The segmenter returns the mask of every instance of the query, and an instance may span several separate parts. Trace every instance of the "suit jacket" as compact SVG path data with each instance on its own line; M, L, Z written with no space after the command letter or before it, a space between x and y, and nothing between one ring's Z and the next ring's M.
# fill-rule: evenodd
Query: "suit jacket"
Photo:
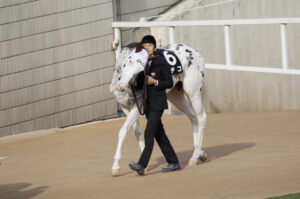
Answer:
M149 106L147 107L156 110L163 110L168 108L166 93L166 89L168 88L172 88L173 84L173 80L169 65L167 63L164 57L159 56L159 57L153 59L148 71L146 71L146 75L147 75L151 76L157 80L158 80L158 85L152 85L148 86L147 102ZM154 53L154 55L159 55L156 53Z

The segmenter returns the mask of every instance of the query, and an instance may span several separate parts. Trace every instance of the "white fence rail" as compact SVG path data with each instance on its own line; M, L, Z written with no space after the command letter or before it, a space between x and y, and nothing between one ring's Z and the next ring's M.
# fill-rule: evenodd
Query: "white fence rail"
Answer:
M169 43L175 43L174 32L174 28L178 26L223 26L224 28L225 47L226 57L226 65L210 64L206 64L206 68L213 69L256 72L276 73L283 74L287 74L300 75L300 70L296 69L289 69L288 54L287 38L286 29L287 24L300 23L300 18L272 18L268 19L249 19L227 20L208 20L186 21L168 21L146 22L113 22L112 26L114 29L114 33L115 39L113 43L116 47L115 49L117 58L121 50L120 32L120 28L147 27L169 27ZM232 65L232 59L230 41L230 26L237 25L258 25L260 24L264 25L269 24L276 24L280 27L281 37L281 48L282 64L282 68L269 68L263 67L241 66Z

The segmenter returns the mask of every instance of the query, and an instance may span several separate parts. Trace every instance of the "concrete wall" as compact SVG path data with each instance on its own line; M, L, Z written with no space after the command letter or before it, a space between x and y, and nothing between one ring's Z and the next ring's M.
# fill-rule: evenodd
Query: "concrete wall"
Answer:
M178 0L153 0L149 1L145 0L117 0L117 5L118 9L117 17L118 21L139 21L140 18L145 17L155 16L165 12L167 10L173 5L180 1ZM136 41L140 39L141 35L148 34L150 33L149 29L124 28L122 31L121 35L122 41L122 46L126 46L129 42ZM142 31L137 33L138 35L135 33L137 30Z
M279 25L248 25L243 26L232 26L230 30L233 60L233 64L238 65L260 66L267 67L281 67L281 54L280 29ZM300 1L294 0L235 0L237 1L210 7L197 9L184 13L179 17L174 18L173 20L192 20L197 19L201 20L210 19L237 19L260 18L296 17L300 17L299 8L300 10ZM202 52L208 63L214 63L221 64L225 63L224 38L223 27L206 27L180 28L176 28L176 41L183 42L196 48ZM300 40L298 36L300 33L300 25L290 24L287 28L288 45L290 68L296 68L300 69L300 61L298 58L299 51L297 47L300 45ZM212 1L206 0L204 6L217 1Z
M29 0L1 0L0 5L0 99L0 136L41 129L68 126L94 120L117 116L116 102L109 91L109 86L112 76L114 61L114 54L110 47L110 43L113 39L111 24L112 20L112 0L106 0L41 0L37 1Z
M245 72L236 72L211 70L207 70L207 74L211 107L211 111L216 112L262 111L267 110L275 110L300 109L300 105L299 101L300 97L300 76L292 75L285 75ZM232 2L211 6L210 5L223 2L223 0L206 0L204 1L193 1L198 3L198 5L193 5L192 10L181 12L185 9L180 8L184 3L174 8L176 14L163 17L157 20L197 20L222 19L274 18L283 17L300 17L300 1L294 0L236 0ZM244 25L242 26L231 26L230 30L231 36L232 58L233 65L240 65L281 68L281 52L280 29L280 25ZM219 64L225 64L224 30L223 26L217 27L205 26L207 27L179 27L175 28L175 42L188 45L200 51L205 59L206 63ZM289 68L296 69L300 69L299 49L300 41L300 25L292 24L287 26L288 49L289 55ZM160 45L165 45L168 41L168 33L165 28L152 28L151 33L157 37ZM175 12L171 10L169 13Z

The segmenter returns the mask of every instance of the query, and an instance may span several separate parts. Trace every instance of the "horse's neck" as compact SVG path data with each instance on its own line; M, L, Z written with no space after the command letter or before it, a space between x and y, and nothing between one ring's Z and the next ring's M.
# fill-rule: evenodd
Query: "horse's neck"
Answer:
M113 75L112 81L110 86L110 90L111 92L116 89L116 85L118 82L118 80L122 71L122 66L125 60L129 55L131 53L132 49L128 48L124 48L119 56L116 61L115 68Z

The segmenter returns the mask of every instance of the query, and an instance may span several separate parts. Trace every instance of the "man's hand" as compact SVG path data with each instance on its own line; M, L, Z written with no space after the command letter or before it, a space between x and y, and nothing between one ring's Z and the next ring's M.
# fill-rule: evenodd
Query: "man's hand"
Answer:
M147 79L148 85L153 85L151 84L156 85L158 84L158 80L157 80L150 76L147 76Z

